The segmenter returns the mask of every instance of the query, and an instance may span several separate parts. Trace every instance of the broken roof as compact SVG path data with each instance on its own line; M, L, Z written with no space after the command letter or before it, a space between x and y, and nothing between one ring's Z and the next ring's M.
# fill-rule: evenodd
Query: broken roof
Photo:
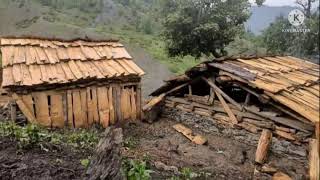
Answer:
M38 85L57 84L64 84L72 82L77 82L81 80L87 80L119 78L126 76L142 76L145 72L136 65L122 44L114 40L106 41L94 41L79 39L66 41L55 39L31 38L2 38L0 43L2 55L3 80L2 87L30 87Z
M253 89L263 90L263 95L268 97L281 104L289 108L312 122L319 122L319 97L319 65L297 58L289 56L274 56L272 57L260 57L227 59L210 61L202 63L190 69L183 75L178 76L167 81L165 85L161 87L151 94L153 96L157 96L163 93L167 92L183 83L187 82L196 77L201 75L213 73L219 73L219 75L223 75L231 77L232 79L248 86Z

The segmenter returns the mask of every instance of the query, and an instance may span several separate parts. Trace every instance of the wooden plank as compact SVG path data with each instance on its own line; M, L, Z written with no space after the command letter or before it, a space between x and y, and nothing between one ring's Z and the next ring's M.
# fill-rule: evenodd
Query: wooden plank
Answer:
M287 106L293 110L298 113L312 122L319 122L319 110L318 112L307 108L304 106L296 102L291 99L281 95L275 95L271 93L267 92L265 92L266 94L276 101L277 101Z
M258 163L263 164L267 158L268 151L271 144L272 138L272 132L270 130L264 129L261 134L258 144L255 156L255 161Z
M110 113L110 124L114 125L115 123L115 119L116 121L115 116L114 103L113 92L113 88L111 85L108 90L109 107Z
M22 100L27 107L34 116L35 109L34 111L34 107L33 104L34 106L33 97L32 98L31 94L27 94L29 95L23 95L21 96Z
M98 105L100 121L100 124L105 128L107 128L109 125L109 108L108 93L108 89L105 87L98 87L97 89Z
M74 90L72 91L73 107L74 123L76 128L81 128L86 127L87 123L82 118L82 112L81 103L80 90Z
M136 100L136 94L134 90L134 86L133 88L132 86L130 95L131 107L131 118L132 120L136 120L137 119L137 115Z
M142 109L141 111L142 107L142 97L141 84L138 84L136 87L136 101L137 109L136 107L137 115L137 119L141 119L142 117Z
M320 165L319 152L320 154L319 145L319 141L316 139L311 139L309 143L309 172L310 180L319 180L320 178L319 163Z
M221 95L216 89L215 92L224 109L225 111L228 115L232 124L237 124L238 122L237 118L236 117L233 112L232 112L230 108L224 99Z
M36 118L32 112L31 112L27 106L22 100L16 93L13 93L12 96L13 98L16 102L19 107L19 108L26 117L29 122L35 124L39 123L38 122Z
M121 111L121 87L119 85L115 85L116 94L115 99L116 97L116 112L118 123L123 121L123 117Z
M68 126L73 128L75 127L73 115L73 101L72 92L73 91L69 90L67 92L67 112L68 116L67 121Z
M18 64L14 65L12 67L12 72L13 78L15 82L15 83L20 84L22 82L23 74L22 76L21 66Z
M33 98L34 97L35 102L36 118L38 123L43 126L47 127L51 127L51 120L49 114L48 96L45 92L37 92L32 94Z
M288 140L295 141L296 139L292 133L285 132L280 130L275 130L274 133L275 134L279 136Z
M130 103L130 99L128 102L128 92L127 88L122 88L121 95L121 109L123 117L124 120L128 120L130 117L130 112L131 110L129 109Z
M221 90L220 88L206 78L204 77L202 77L203 80L209 84L207 85L209 85L215 89L216 93L218 92L219 93L229 102L235 106L240 110L242 110L242 108L240 104L235 101Z
M95 87L91 87L92 98L93 106L93 116L94 122L98 123L99 125L100 121L98 107L98 101L97 92L97 88Z
M50 115L52 122L52 127L64 128L64 114L62 98L62 94L61 94L56 93L51 95L51 110Z
M87 87L86 90L87 95L87 99L88 115L88 124L89 126L93 124L94 122L94 109L92 97L91 87Z
M85 127L89 127L88 120L88 113L87 98L87 94L86 89L82 88L84 89L80 89L80 94L81 104L82 116L81 114L83 121Z

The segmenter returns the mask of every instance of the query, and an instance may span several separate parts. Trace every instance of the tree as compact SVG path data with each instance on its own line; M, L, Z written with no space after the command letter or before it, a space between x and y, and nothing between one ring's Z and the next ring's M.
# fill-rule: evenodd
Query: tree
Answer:
M263 43L267 49L268 52L276 54L280 53L284 53L302 57L308 57L317 54L319 51L319 9L315 12L308 11L313 7L309 7L303 11L306 15L306 18L303 25L299 27L293 27L285 17L280 17L265 30L262 36L263 38ZM283 32L284 29L306 29L311 31L303 32ZM310 0L305 4L308 4L314 1Z
M169 2L174 8L168 10L164 20L164 36L166 40L168 52L170 56L182 56L191 55L199 58L203 54L218 57L226 55L225 46L229 44L243 28L243 23L249 18L250 14L249 10L250 4L247 0L189 0L178 0Z
M301 6L302 10L303 9L304 13L308 19L309 17L310 19L312 12L311 14L312 7L312 3L313 3L317 0L297 0L295 1L297 5Z

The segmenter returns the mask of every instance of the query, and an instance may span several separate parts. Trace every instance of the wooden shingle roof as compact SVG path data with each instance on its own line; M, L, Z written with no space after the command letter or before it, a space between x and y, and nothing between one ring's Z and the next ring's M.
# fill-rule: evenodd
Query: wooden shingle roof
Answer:
M235 80L252 88L262 90L264 95L289 108L312 122L319 122L320 97L319 78L320 70L319 65L297 58L289 56L273 56L275 57L245 58L226 59L218 61L216 60L202 63L186 71L185 75L170 79L166 84L150 95L157 96L174 88L185 82L189 81L200 75L212 72L217 72L221 75L228 76Z
M0 43L2 55L3 80L2 87L10 87L25 86L30 87L38 85L51 84L61 84L80 81L79 80L120 78L126 76L142 76L145 72L135 64L123 45L115 41L102 41L96 42L81 40L67 41L51 40L31 38L2 38Z

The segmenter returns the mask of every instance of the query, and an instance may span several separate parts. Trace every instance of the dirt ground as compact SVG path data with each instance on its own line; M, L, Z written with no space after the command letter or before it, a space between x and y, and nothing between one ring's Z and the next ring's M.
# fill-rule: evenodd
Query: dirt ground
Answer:
M152 175L154 179L166 179L175 176L175 168L179 168L179 171L184 168L190 168L195 173L199 175L198 179L252 179L254 167L254 161L255 147L244 144L226 137L209 134L204 134L208 139L208 145L196 145L191 142L181 134L175 131L172 127L177 122L167 119L162 119L159 121L152 124L141 123L137 124L129 124L124 129L125 137L136 142L136 147L132 148L128 148L126 152L124 152L125 156L132 158L142 158L149 157L151 166L155 172ZM163 168L163 165L159 168L159 164L165 164L167 167ZM193 128L194 132L202 134L202 133Z
M81 165L80 160L88 157L92 153L84 151L80 152L67 147L58 147L51 149L47 152L38 148L31 149L22 151L17 151L17 143L7 138L0 138L0 174L1 180L30 180L41 179L52 180L63 179L67 180L72 179L81 179L85 171L85 167Z

